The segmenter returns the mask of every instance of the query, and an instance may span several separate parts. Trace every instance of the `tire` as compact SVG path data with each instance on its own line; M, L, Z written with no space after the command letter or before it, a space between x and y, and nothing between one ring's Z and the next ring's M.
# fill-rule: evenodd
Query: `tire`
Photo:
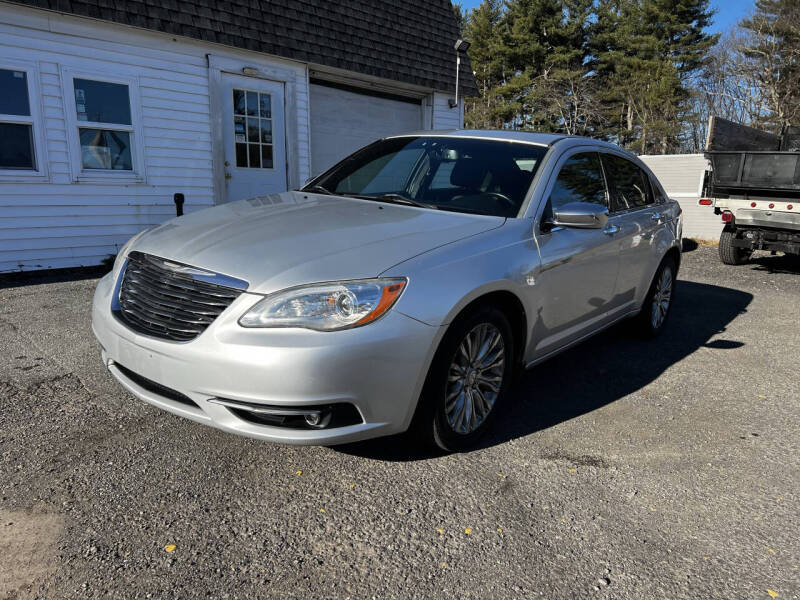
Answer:
M741 265L748 261L752 255L752 251L733 246L733 241L735 238L735 230L726 227L721 233L719 243L719 255L722 263L729 265Z
M667 322L670 315L675 293L675 285L677 270L677 266L673 257L665 257L659 266L652 281L641 310L634 321L635 330L638 335L645 338L653 338L659 335Z
M491 427L506 397L514 375L515 359L514 340L510 324L504 313L494 307L482 307L460 318L452 324L439 346L428 373L411 429L415 443L421 443L431 448L436 447L447 452L459 452L472 448ZM466 357L475 340L484 340L473 354L471 364ZM474 365L480 364L482 358L492 368L472 369ZM502 342L502 350L498 354L497 347ZM502 368L496 367L501 362Z

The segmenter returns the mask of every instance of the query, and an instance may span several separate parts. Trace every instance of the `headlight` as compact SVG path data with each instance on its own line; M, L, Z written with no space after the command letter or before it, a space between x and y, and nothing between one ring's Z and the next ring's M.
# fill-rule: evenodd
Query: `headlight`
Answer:
M396 278L346 281L311 285L287 290L265 297L249 310L238 322L245 327L277 328L296 327L322 331L333 331L361 326L377 320L392 307L404 290L407 280Z
M140 238L143 235L154 228L155 226L146 229L132 236L120 249L115 258L111 273L111 276L114 281L117 281L123 265L125 264L125 260L130 249L134 242Z
M120 250L117 254L115 261L115 269L120 265L127 255L128 252L133 243L143 235L155 227L146 228L146 229L134 235L122 246Z

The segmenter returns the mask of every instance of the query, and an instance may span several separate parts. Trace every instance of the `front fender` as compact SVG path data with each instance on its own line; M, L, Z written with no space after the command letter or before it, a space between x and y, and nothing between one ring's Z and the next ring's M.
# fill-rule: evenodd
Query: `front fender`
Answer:
M529 311L537 305L538 290L535 285L540 263L538 249L531 233L530 219L515 219L500 228L446 246L396 265L384 272L382 276L408 276L409 286L395 309L410 317L434 326L448 325L468 304L489 293L501 291L514 294L525 309L528 322L532 322Z

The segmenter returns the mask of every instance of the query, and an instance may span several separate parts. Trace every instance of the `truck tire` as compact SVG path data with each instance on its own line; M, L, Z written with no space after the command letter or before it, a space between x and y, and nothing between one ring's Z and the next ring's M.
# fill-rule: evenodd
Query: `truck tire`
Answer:
M719 255L722 263L729 265L741 265L748 261L753 251L733 246L733 241L735 238L735 230L726 227L721 233L719 243Z

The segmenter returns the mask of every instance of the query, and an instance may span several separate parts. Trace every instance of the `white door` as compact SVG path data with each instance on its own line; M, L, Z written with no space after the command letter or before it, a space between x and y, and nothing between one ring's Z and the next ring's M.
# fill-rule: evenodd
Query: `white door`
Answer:
M229 202L287 190L284 103L284 84L251 77L222 73L222 100L225 165L225 200Z
M350 89L342 89L325 85L311 84L310 90L312 174L318 175L356 150L378 139L386 136L420 130L422 126L422 107L419 100L397 98L371 94L359 93Z

